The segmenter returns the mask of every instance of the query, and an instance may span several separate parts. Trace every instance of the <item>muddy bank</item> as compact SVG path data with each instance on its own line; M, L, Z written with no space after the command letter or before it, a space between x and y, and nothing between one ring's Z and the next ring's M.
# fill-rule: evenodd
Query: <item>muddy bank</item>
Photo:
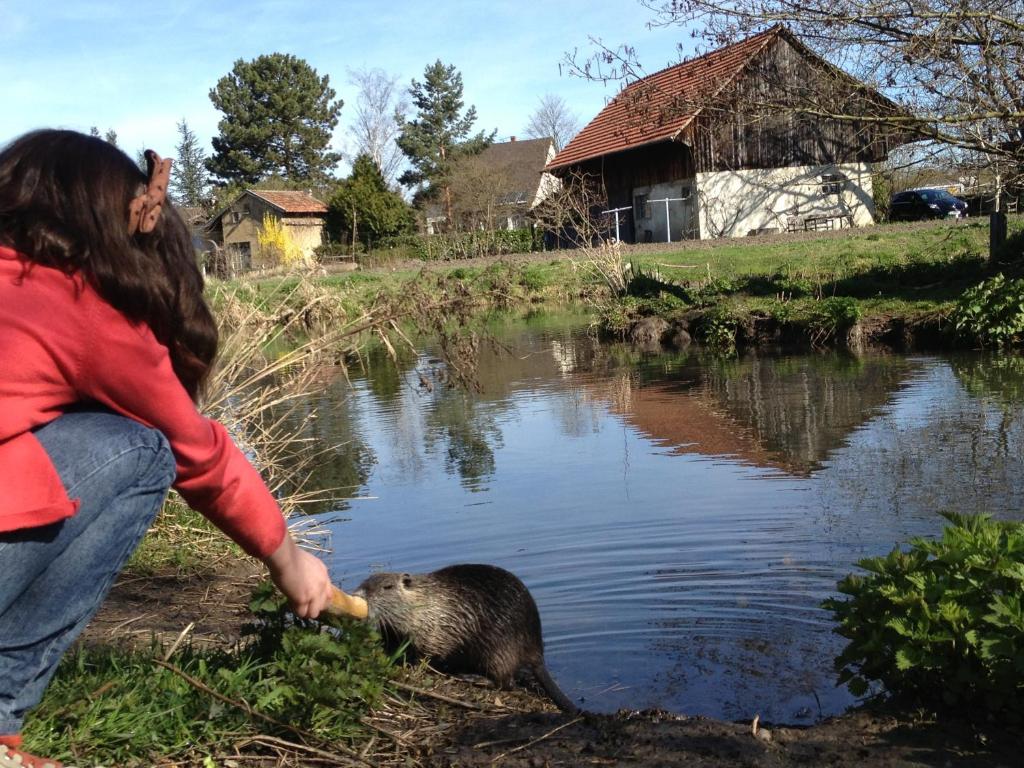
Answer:
M201 647L229 647L239 640L243 626L253 619L248 607L253 589L265 576L263 568L254 560L226 558L198 572L182 572L169 568L146 574L126 572L118 579L106 601L83 633L78 642L92 645L107 644L123 647L149 648L153 642L167 646L181 639Z
M897 352L950 350L963 347L962 339L957 338L945 313L936 311L912 316L889 314L870 316L848 326L824 328L805 321L784 322L766 313L755 311L734 320L733 338L737 349L762 349L793 352L803 352L827 348L838 348L857 353L872 349L882 349ZM649 316L636 320L621 334L606 332L608 338L627 341L652 350L661 348L682 349L710 336L709 325L721 321L713 309L693 310L667 317Z
M910 722L883 714L857 713L804 729L759 726L756 736L750 724L736 724L656 712L609 716L587 715L572 720L560 715L530 713L500 717L470 717L451 736L451 743L439 749L426 763L432 766L478 766L498 764L512 768L535 768L539 766L699 766L703 768L782 768L801 766L873 767L954 766L965 768L1009 768L1019 762L1009 743L983 745L971 730L940 722Z

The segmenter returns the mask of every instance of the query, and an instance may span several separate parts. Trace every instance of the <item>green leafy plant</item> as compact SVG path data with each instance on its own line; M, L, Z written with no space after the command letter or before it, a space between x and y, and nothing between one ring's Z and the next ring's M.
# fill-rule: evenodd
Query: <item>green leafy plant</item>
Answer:
M191 765L212 754L235 753L234 743L267 733L293 740L298 732L328 746L367 736L361 720L379 702L395 659L384 653L374 631L364 623L344 619L321 621L295 621L284 608L284 601L267 581L255 591L251 606L256 620L245 643L236 649L184 646L165 661L163 649L129 650L107 646L82 646L64 658L42 703L29 722L25 737L36 750L76 764L134 766L155 765L155 754Z
M984 346L1003 348L1019 343L1024 332L1024 278L1008 280L1001 273L965 291L953 311L952 318L956 330L962 334L973 336Z
M836 661L840 682L847 683L854 694L863 696L872 680L881 682L889 693L930 705L939 704L969 708L961 710L993 713L1005 720L1020 721L1024 691L1024 524L994 521L987 516L947 515L949 522L940 540L913 539L907 552L896 549L886 556L866 559L857 563L868 575L851 575L839 582L838 591L850 599L833 598L823 602L839 622L838 632L850 641Z
M808 320L808 330L811 337L812 345L816 346L835 338L838 333L846 331L858 322L861 316L860 307L854 299L847 297L831 297L813 303L810 310Z
M520 273L519 282L528 292L535 293L539 293L545 289L550 283L550 279L544 268L536 265L528 265L523 268Z
M700 334L706 346L714 353L725 356L735 355L737 351L737 320L724 312L718 312L706 317L700 328Z

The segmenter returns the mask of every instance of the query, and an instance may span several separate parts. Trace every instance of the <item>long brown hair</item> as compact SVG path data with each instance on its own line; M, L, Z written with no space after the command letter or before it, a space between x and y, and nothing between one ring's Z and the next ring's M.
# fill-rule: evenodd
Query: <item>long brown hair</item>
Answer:
M58 268L69 274L80 274L109 303L131 320L148 324L158 340L168 348L175 373L193 399L197 400L210 372L217 349L217 327L203 297L203 282L188 229L171 204L165 203L159 221L152 233L128 235L128 206L147 181L146 176L126 154L102 139L67 130L40 130L23 135L0 151L0 242L18 251L29 263Z

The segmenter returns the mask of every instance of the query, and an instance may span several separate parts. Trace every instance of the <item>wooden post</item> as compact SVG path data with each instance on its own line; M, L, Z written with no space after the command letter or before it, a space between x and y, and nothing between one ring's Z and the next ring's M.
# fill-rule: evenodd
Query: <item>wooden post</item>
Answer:
M989 261L993 260L999 247L1005 242L1007 235L1007 217L1005 213L997 212L990 213L990 242Z
M352 233L351 248L351 254L354 261L356 254L357 228L357 211L354 201L353 203Z

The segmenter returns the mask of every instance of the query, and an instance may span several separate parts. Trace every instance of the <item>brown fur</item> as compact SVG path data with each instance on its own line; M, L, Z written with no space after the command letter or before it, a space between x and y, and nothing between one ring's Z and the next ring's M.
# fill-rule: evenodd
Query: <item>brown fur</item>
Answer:
M503 687L511 686L517 670L528 667L558 706L565 711L576 712L577 708L549 677L544 660L540 618L536 604L526 587L515 575L503 569L488 565L461 564L450 566L427 574L379 573L369 577L353 593L368 600L368 620L376 623L386 641L394 648L407 640L412 650L451 671L484 675Z

